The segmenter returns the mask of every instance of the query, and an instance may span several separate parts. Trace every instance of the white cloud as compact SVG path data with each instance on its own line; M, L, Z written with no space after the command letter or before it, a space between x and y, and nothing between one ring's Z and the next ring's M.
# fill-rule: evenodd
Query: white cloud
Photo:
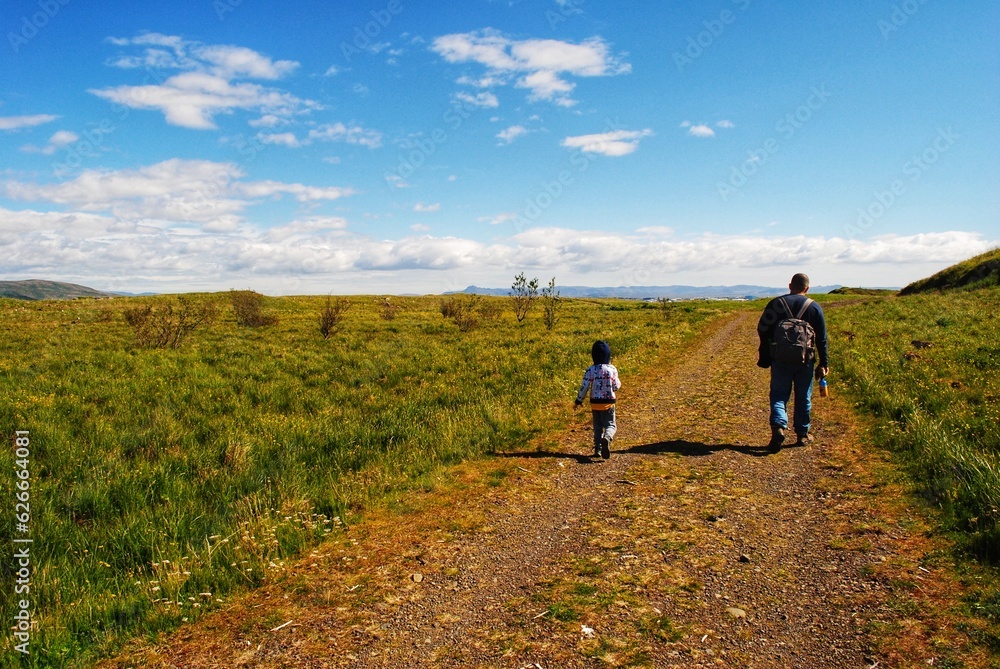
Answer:
M431 213L440 211L441 207L441 203L426 204L422 202L418 202L413 209L415 212L424 213Z
M477 222L487 223L491 225L501 225L508 222L515 221L518 219L518 214L514 213L506 212L494 216L482 217L477 218Z
M217 222L195 229L171 221L127 218L91 212L46 212L0 208L0 243L6 250L0 258L0 273L10 277L48 275L64 277L75 267L75 278L99 287L126 276L132 288L163 290L168 284L187 291L194 285L222 291L251 276L256 285L284 285L294 277L298 293L325 293L333 276L344 291L369 292L373 276L387 277L396 292L443 291L446 280L500 286L509 281L512 267L559 276L561 281L597 285L730 284L745 283L784 286L791 274L806 266L815 283L849 283L853 285L900 285L991 248L998 243L976 234L956 231L902 236L888 235L866 239L705 234L679 237L658 226L633 233L557 228L533 228L487 243L469 239L418 234L391 241L352 232L348 220L333 216L303 217L269 230L244 223ZM417 223L414 233L428 232ZM124 182L117 188L122 196L126 191Z
M0 181L0 192L13 200L54 203L85 212L104 212L121 219L149 219L230 226L241 220L243 211L257 198L291 195L301 202L332 200L352 194L351 189L336 187L319 187L273 181L246 181L244 172L233 163L172 159L146 167L119 171L103 170L86 170L72 180L53 184L39 184L14 181Z
M404 178L398 175L387 172L384 177L388 185L393 188L405 188L412 187L410 183L406 182Z
M283 118L321 108L317 102L300 99L289 93L248 82L235 82L241 79L276 80L294 71L299 63L286 60L275 61L249 48L226 45L204 45L184 40L179 37L149 33L130 39L111 39L115 45L146 47L140 55L119 57L110 64L122 68L174 69L182 71L159 83L136 86L125 85L88 91L102 98L131 108L160 110L169 124L196 129L215 129L215 115L238 109L258 112L264 115L259 123L271 116Z
M286 146L290 148L298 148L302 145L293 132L288 132L284 133L258 133L257 138L264 144L274 144Z
M514 40L495 30L487 29L477 32L449 34L435 39L430 48L451 63L476 62L488 68L486 75L476 80L465 75L458 82L483 87L509 83L513 78L515 86L530 89L529 99L549 101L565 106L576 104L570 95L576 85L566 80L564 76L587 77L610 76L630 72L631 66L623 62L620 56L613 55L608 44L598 37L590 38L578 44L549 39Z
M719 120L716 125L721 128L730 129L734 128L735 126L732 121L726 120Z
M339 122L332 124L325 124L311 130L308 136L310 140L329 142L343 142L365 146L372 149L380 147L383 139L380 132L363 128L359 126L353 126L349 127Z
M618 157L630 154L636 150L640 139L653 134L651 130L647 129L640 131L630 131L622 130L603 133L564 138L561 145L568 148L576 148L588 153L594 153L611 157Z
M715 133L709 125L701 124L693 125L688 128L688 134L696 137L703 138L714 137Z
M248 121L248 125L252 127L274 128L278 126L288 124L288 119L281 118L272 114L267 114L258 119Z
M515 125L507 128L496 135L496 137L503 141L505 144L509 144L519 137L527 133L527 129L523 126L519 125Z
M495 108L499 106L498 98L495 94L488 92L482 92L474 95L462 92L455 94L454 99L462 103L467 107L482 108Z
M38 115L0 117L0 130L17 130L23 128L31 127L51 122L60 117L47 114L40 114Z
M327 77L334 76L340 73L341 70L335 65L332 65L325 71L324 76Z
M44 155L52 155L57 151L66 147L80 139L79 135L71 131L61 130L53 134L46 145L40 148L30 145L22 146L22 150L29 153L40 153Z
M411 230L415 232L427 232L431 229L428 225L422 224L414 224L410 226Z

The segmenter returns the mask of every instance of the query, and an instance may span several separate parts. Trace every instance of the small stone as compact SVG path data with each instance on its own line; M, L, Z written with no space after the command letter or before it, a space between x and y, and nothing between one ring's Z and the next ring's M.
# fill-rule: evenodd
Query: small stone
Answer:
M411 580L417 583L421 583L423 579L423 575L419 573L415 573L411 575Z
M746 619L746 612L740 608L732 607L727 607L727 612L730 616L736 619Z
M745 554L741 554L739 557L739 562L744 563L750 563L751 559Z

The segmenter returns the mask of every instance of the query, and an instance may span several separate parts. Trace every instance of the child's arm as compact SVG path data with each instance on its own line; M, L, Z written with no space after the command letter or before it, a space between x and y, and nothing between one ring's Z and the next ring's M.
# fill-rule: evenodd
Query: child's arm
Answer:
M592 368L588 368L584 375L582 383L574 403L577 406L581 405L593 380L593 376L591 372Z
M611 380L612 386L612 391L617 391L621 388L621 384L617 368L612 367L613 371Z

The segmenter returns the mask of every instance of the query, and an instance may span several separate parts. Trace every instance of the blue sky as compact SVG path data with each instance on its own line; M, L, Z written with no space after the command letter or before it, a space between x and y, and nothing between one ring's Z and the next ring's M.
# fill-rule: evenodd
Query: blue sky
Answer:
M506 287L519 271L564 285L785 284L792 272L807 271L815 284L901 285L1000 244L1000 41L1000 7L990 2L956 6L937 0L784 3L749 0L656 3L544 0L269 4L259 0L148 1L130 10L74 0L5 1L0 67L0 279L49 278L111 290L172 292L250 287L270 294L437 293L476 285Z

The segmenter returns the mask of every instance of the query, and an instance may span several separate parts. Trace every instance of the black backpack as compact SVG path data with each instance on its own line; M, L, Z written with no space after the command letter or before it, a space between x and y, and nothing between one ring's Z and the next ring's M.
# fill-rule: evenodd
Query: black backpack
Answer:
M808 297L797 314L793 314L790 308L783 298L778 298L788 316L777 323L775 327L773 341L771 345L771 357L773 361L785 364L807 364L814 356L815 332L812 326L802 318L805 313L814 301Z

